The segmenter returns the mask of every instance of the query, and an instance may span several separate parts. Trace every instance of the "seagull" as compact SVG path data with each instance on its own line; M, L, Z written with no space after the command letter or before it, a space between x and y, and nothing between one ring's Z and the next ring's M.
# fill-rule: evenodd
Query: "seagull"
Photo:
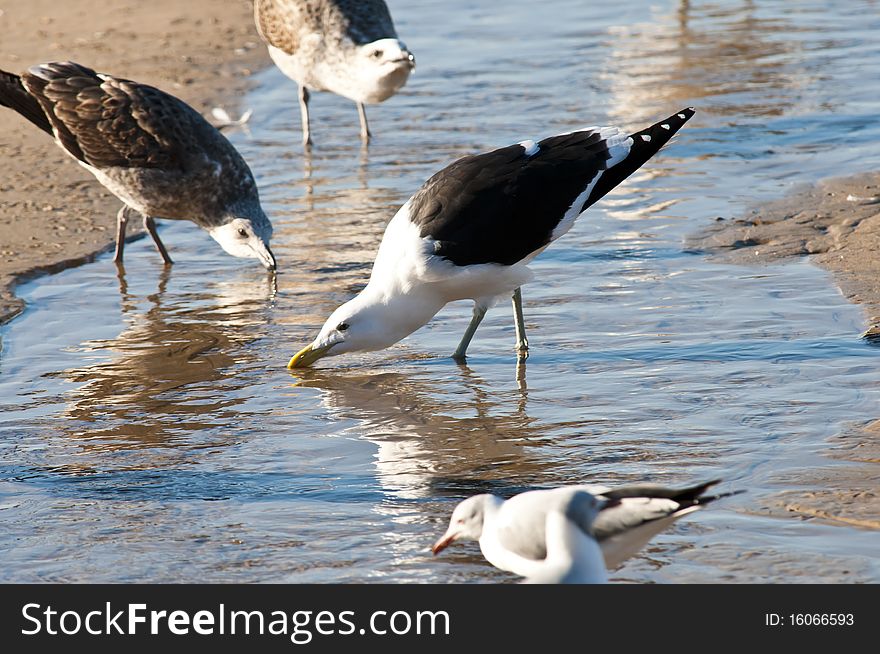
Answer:
M671 488L655 485L639 485L614 488L590 485L580 485L525 492L506 500L491 494L476 495L461 502L453 511L447 531L431 547L435 556L457 540L477 540L484 556L493 566L519 575L534 583L604 583L604 568L613 569L638 552L652 537L671 526L675 521L718 499L737 494L741 491L706 496L706 491L721 480L713 480L685 488ZM597 568L596 549L604 562L602 571Z
M695 114L689 107L641 131L627 136L615 127L592 127L546 138L538 142L529 140L490 152L461 158L431 177L398 211L386 228L367 286L354 298L335 310L312 343L290 358L288 368L306 367L323 357L358 351L372 351L389 347L424 325L450 301L470 299L474 302L473 317L452 357L463 363L469 344L488 309L502 297L512 297L516 330L517 350L522 359L528 354L520 287L534 277L526 264L572 227L578 216L646 162Z
M403 87L415 65L415 57L398 38L387 6L383 0L254 0L255 22L260 36L267 45L270 57L283 73L298 83L303 137L303 144L311 145L308 105L311 91L329 91L352 100L356 103L360 120L362 142L369 143L370 135L364 105L383 102Z
M55 142L124 203L117 216L117 235L114 262L122 265L127 222L138 214L166 264L173 263L156 230L155 219L190 220L209 232L225 251L236 257L256 258L270 271L277 267L269 245L273 229L260 204L257 187L250 169L233 145L188 104L153 87L100 73L73 62L52 62L34 66L21 76L0 70L0 105L9 107L55 138Z

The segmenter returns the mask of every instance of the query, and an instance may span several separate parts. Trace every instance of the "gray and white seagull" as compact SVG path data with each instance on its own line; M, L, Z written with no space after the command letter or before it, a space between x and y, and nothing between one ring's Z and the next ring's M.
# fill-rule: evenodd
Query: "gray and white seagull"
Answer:
M273 226L261 208L257 187L249 167L233 145L188 104L154 87L100 73L73 62L53 62L34 66L21 76L0 70L0 105L9 107L55 138L55 142L124 203L117 215L116 264L123 262L126 227L133 214L139 214L166 264L173 263L156 230L155 219L189 220L206 230L232 256L258 259L267 269L274 270L277 264L269 246Z
M522 576L531 583L605 583L607 569L616 568L646 545L650 539L684 516L694 512L714 501L740 492L707 495L706 490L720 482L714 480L684 488L672 488L648 484L614 488L586 485L525 492L506 500L491 494L476 495L461 502L453 511L447 531L431 547L436 555L457 540L477 540L485 558L496 567Z
M256 26L261 37L267 44L270 56L282 72L299 84L299 97L304 145L311 144L308 103L311 91L329 91L352 100L357 104L363 142L369 142L370 136L364 105L382 102L396 93L406 82L415 65L415 58L398 37L388 8L383 0L255 0L254 7Z
M590 127L537 141L526 141L483 154L463 157L435 174L401 207L386 228L367 286L356 297L334 310L312 343L290 358L288 368L306 367L323 357L358 351L386 349L424 325L449 302L466 299L474 300L473 318L452 357L463 362L468 346L487 310L502 298L513 296L517 349L522 357L528 352L520 287L534 277L527 265L549 245L570 230L578 216L644 164L695 114L689 107L645 129L627 136L615 127Z

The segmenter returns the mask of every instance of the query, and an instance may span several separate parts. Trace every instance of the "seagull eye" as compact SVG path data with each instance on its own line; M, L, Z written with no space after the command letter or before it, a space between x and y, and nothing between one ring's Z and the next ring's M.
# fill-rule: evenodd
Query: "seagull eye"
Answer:
M238 231L239 236L243 237L247 237L247 233L245 229L244 228L240 228L236 231Z
M349 324L345 322L342 322L338 324L336 329L339 331L345 331L349 329Z
M459 519L455 522L458 524L464 524L464 519Z
M383 51L381 50L377 50L373 52L371 56L374 58L378 59L379 58L383 55Z

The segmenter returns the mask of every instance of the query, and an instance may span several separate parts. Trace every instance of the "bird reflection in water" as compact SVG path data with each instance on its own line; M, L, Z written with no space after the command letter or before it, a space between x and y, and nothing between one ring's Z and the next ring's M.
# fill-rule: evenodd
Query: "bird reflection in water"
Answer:
M798 25L782 11L767 11L763 4L747 0L741 3L697 4L681 0L675 14L657 14L648 22L634 24L612 30L609 45L614 50L613 65L607 72L613 107L612 119L637 123L650 117L656 106L677 106L682 103L699 105L704 116L721 115L740 121L750 116L780 116L799 109L812 100L806 88L817 79L818 73L809 69L810 59L803 56L804 39L810 37L808 28ZM837 44L829 40L823 47L832 48Z
M174 269L163 268L155 291L142 297L130 292L124 269L118 274L123 330L114 338L83 342L84 361L98 358L98 362L56 373L77 385L67 393L64 429L70 436L83 439L88 446L109 449L147 448L186 440L186 436L225 422L234 422L237 406L247 398L240 390L247 382L247 377L227 372L247 351L246 346L260 336L252 327L265 325L277 293L277 278L271 274L261 283L243 283L239 280L209 282L194 291L169 290Z
M321 389L321 404L335 420L356 422L340 434L365 439L377 446L375 465L381 486L394 497L414 499L459 492L466 488L470 491L509 485L509 478L541 480L554 465L532 455L526 446L531 438L542 438L546 425L528 415L526 394L518 390L496 391L468 366L457 366L458 373L439 382L434 375L414 371L410 374L395 372L366 373L342 369L306 369L296 375L295 387Z
M303 190L302 197L304 208L311 212L315 211L315 188L323 183L327 185L335 180L328 177L315 176L316 168L321 169L321 161L316 166L315 157L311 149L306 149L301 157ZM369 192L369 176L368 172L369 156L369 148L362 143L359 149L358 162L356 171L357 189ZM335 167L335 161L328 162ZM329 159L336 159L339 157L333 156ZM345 158L345 152L341 158Z

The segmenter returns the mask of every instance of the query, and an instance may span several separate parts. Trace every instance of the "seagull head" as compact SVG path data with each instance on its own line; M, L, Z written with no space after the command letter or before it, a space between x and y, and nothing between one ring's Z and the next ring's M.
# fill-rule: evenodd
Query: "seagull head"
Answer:
M485 516L488 506L499 499L489 494L481 494L469 498L459 503L452 514L448 530L433 545L431 549L435 556L457 540L479 540L482 535Z
M295 354L287 364L290 369L308 367L321 358L357 351L368 351L382 349L396 341L388 341L387 332L382 329L383 319L380 308L373 304L364 302L362 296L358 296L335 310L326 321L319 333L312 343Z
M403 42L395 38L385 38L358 46L356 61L360 80L372 80L372 85L363 101L370 103L375 103L383 101L392 95L404 85L415 66L415 58Z
M322 358L352 352L376 351L389 347L401 340L428 322L445 303L433 295L420 293L398 294L391 292L381 284L371 280L370 284L357 296L335 310L326 321L314 341L294 355L287 364L290 369L307 367Z
M276 260L269 247L270 240L273 232L272 224L261 209L242 215L238 212L227 215L224 223L209 229L209 233L221 246L230 255L242 258L257 258L267 270L276 270Z

